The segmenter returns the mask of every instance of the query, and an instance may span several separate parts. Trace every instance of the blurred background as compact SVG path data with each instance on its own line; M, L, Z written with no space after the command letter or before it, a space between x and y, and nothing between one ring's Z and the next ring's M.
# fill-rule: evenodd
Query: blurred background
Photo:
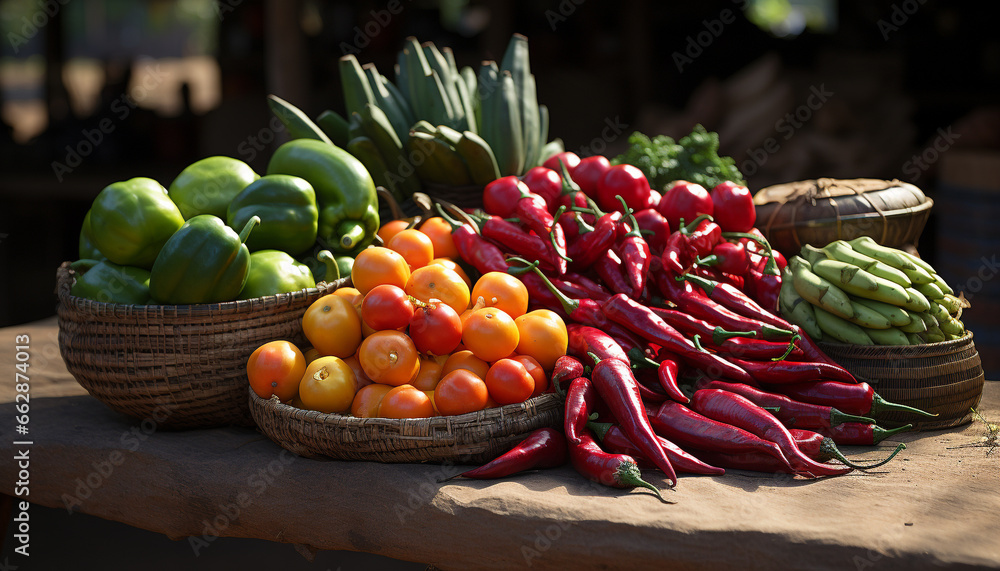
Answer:
M1000 274L1000 194L1000 36L977 2L930 0L710 0L690 2L639 0L406 0L374 1L294 0L0 0L0 316L0 326L29 322L55 314L55 267L75 258L81 221L93 198L109 183L138 176L153 177L165 186L190 162L215 154L239 158L263 173L272 150L285 139L275 129L264 98L273 92L315 117L325 109L344 112L337 62L346 52L373 63L387 76L407 35L453 48L459 67L501 57L512 32L527 35L539 98L551 111L550 134L581 155L619 153L633 130L680 138L698 123L720 134L721 154L733 156L753 191L775 183L819 177L901 179L920 186L937 203L918 248L974 305L963 319L974 333L986 366L989 345L999 345ZM188 551L163 537L134 530L134 541L159 553ZM229 557L249 551L249 564L259 563L260 543L232 541ZM67 517L48 509L39 524L59 536ZM93 517L86 525L115 534L127 532ZM277 561L293 555L289 546L275 545ZM328 567L348 561L335 558L317 563Z

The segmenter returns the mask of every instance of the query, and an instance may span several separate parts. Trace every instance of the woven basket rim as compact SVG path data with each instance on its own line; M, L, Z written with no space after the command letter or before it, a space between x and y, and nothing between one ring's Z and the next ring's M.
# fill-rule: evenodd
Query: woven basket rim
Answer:
M777 230L789 228L803 228L816 227L858 220L877 218L881 219L884 213L885 218L898 217L928 213L932 209L934 202L930 197L926 197L921 204L914 206L880 212L868 212L844 215L837 218L822 218L796 219L790 222L784 222L770 225L768 230Z
M862 345L831 343L820 341L818 346L826 352L828 348L833 350L838 356L855 356L861 354L868 355L873 352L882 352L884 356L917 357L926 354L937 354L950 351L956 347L972 343L973 333L967 330L965 335L960 338L933 343L927 343L919 345Z
M258 396L254 391L250 389L251 408L256 407L280 416L318 424L325 424L346 429L374 425L397 429L423 424L430 428L452 428L456 425L467 424L484 420L483 416L502 416L523 411L527 406L536 407L550 400L560 398L554 393L548 393L533 397L521 403L500 406L464 414L411 419L371 418L362 418L334 413L328 413L298 408L281 402L275 397L264 399Z
M319 282L316 287L244 300L237 300L216 303L171 305L167 304L129 304L99 301L72 295L71 293L76 271L69 266L73 263L65 260L57 270L56 294L61 304L71 307L78 312L104 315L121 313L148 312L156 312L166 309L177 315L187 315L194 316L207 314L220 315L245 313L251 310L256 311L287 305L291 302L338 289L350 285L350 277L331 282Z

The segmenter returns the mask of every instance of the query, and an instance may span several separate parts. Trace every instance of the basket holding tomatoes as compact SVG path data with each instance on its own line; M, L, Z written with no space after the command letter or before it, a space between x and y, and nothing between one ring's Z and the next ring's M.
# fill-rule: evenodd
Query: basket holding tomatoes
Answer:
M565 322L554 312L543 309L528 312L528 291L521 280L502 272L488 272L473 283L453 259L456 253L449 233L384 227L386 247L369 247L357 256L351 274L354 287L344 287L314 302L303 315L303 330L312 347L304 352L287 341L273 341L258 348L247 364L251 387L260 398L276 397L299 408L364 417L411 418L464 414L496 406L519 403L549 390L549 378L556 360L567 352L568 338ZM423 225L435 230L432 218Z

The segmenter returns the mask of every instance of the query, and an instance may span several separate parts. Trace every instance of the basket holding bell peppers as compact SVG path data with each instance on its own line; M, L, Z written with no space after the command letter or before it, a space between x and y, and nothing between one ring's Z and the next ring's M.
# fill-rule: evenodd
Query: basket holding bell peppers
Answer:
M806 333L777 315L778 269L785 263L754 227L755 213L746 188L725 181L710 192L695 184L677 181L659 199L626 165L612 166L596 157L580 160L565 153L555 158L564 180L557 197L549 181L535 192L531 180L551 181L551 176L501 177L484 190L485 213L473 212L464 224L455 220L454 239L463 260L482 272L507 270L525 283L533 307L549 309L562 315L568 324L568 355L558 361L552 375L553 389L565 392L565 443L555 438L532 443L533 457L561 458L566 445L571 463L584 477L616 487L648 486L638 475L638 467L657 468L670 488L676 483L675 473L719 475L727 468L787 473L806 478L841 475L856 469L871 469L887 461L866 465L849 461L835 445L872 445L909 427L886 430L875 423L884 411L905 411L919 417L929 413L887 402L824 354ZM524 452L513 452L511 462L524 466ZM541 442L551 449L547 456L538 451ZM510 474L497 468L500 458L488 472Z
M167 189L151 178L137 178L112 184L99 193L81 227L77 279L72 294L102 302L129 304L203 304L255 298L315 287L318 282L337 280L355 255L372 242L379 225L375 189L371 177L356 158L330 144L317 141L297 140L282 145L271 159L266 176L261 177L240 160L219 156L202 159L185 168Z

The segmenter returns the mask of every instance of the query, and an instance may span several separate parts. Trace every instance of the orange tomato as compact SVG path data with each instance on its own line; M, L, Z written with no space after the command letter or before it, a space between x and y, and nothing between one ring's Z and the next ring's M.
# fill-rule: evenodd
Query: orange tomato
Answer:
M453 260L448 258L435 258L427 265L440 265L449 269L457 273L463 280L470 289L473 284L465 271L461 266Z
M528 355L514 355L512 359L521 363L532 376L535 384L535 388L531 396L538 396L548 388L548 377L539 363L532 357Z
M442 364L432 359L426 358L422 358L420 362L418 374L411 384L422 391L433 391L442 377Z
M404 289L406 293L423 302L428 302L432 299L437 299L454 309L457 314L461 315L469 305L470 295L468 287L458 274L440 265L429 265L415 270L410 277Z
M452 237L452 228L442 217L433 217L428 219L419 227L419 231L427 235L433 244L434 258L458 258L459 254Z
M358 359L365 373L375 382L396 386L411 383L419 372L419 360L418 353L411 339L403 333L394 330L376 332L364 339L358 352Z
M427 235L415 229L406 229L399 232L386 243L386 247L399 253L408 263L411 271L427 265L434 257L434 251L433 244Z
M365 386L373 383L373 382L364 371L356 355L353 355L343 360L347 364L348 364L354 373L355 383L355 391L359 390Z
M437 407L435 400L435 394L433 390L427 391L426 389L424 392L430 400L434 411L434 416L440 416L441 414Z
M304 408L326 413L345 413L351 408L356 392L355 376L350 366L341 359L334 356L326 356L318 359L309 365L301 379L299 386L299 398Z
M519 336L517 347L517 353L523 355L529 355L537 360L547 374L551 374L556 360L565 354L568 346L568 336L565 323L559 315L549 310L539 309L518 317L515 321Z
M304 356L296 346L288 341L280 340L266 343L257 348L251 355L247 364L247 373L252 390L261 398L267 399L276 394L283 403L295 397L298 391L299 382L306 369L306 362Z
M488 272L479 278L471 291L471 299L476 300L482 295L486 307L496 307L502 310L514 319L524 314L528 307L528 293L525 285L517 278L504 272Z
M532 376L521 363L512 359L501 359L492 365L484 380L490 396L501 405L520 403L529 398L535 389L534 380Z
M375 383L361 388L356 394L351 406L351 414L356 417L363 418L370 418L377 417L380 404L384 396L393 388L387 385Z
M388 248L382 247L370 247L361 251L355 259L351 274L352 282L361 294L365 294L376 286L382 284L390 284L403 288L406 284L410 277L410 269L405 259L398 253Z
M363 300L364 296L360 291L352 287L340 287L331 294L346 298L352 305L360 306Z
M321 356L318 350L310 346L307 350L303 351L303 355L305 360L307 364L312 362L317 358Z
M485 407L489 397L487 386L483 380L468 370L458 369L443 377L434 391L436 407L442 415L457 415L481 410Z
M471 307L460 314L460 319L462 323L464 331L465 324L468 318L475 312L486 307L485 303L485 299L481 296L477 298L472 298L474 303Z
M382 243L386 244L397 234L408 227L411 221L407 219L403 219L399 220L391 220L382 225L377 232L377 235L382 239Z
M322 355L330 355L346 358L354 354L362 340L361 320L356 309L345 297L329 294L313 302L303 315L302 324L303 332L314 348Z
M487 362L477 357L471 351L465 350L454 352L448 357L443 366L441 373L442 377L457 369L463 369L471 371L479 377L484 378L488 371L490 366Z
M403 384L393 388L385 394L379 407L379 417L400 419L407 418L427 418L434 415L434 406L426 393L408 384Z
M488 307L473 312L467 319L463 327L463 343L474 355L487 362L491 362L508 356L518 347L519 339L519 332L514 320L509 317L505 312L497 308Z

